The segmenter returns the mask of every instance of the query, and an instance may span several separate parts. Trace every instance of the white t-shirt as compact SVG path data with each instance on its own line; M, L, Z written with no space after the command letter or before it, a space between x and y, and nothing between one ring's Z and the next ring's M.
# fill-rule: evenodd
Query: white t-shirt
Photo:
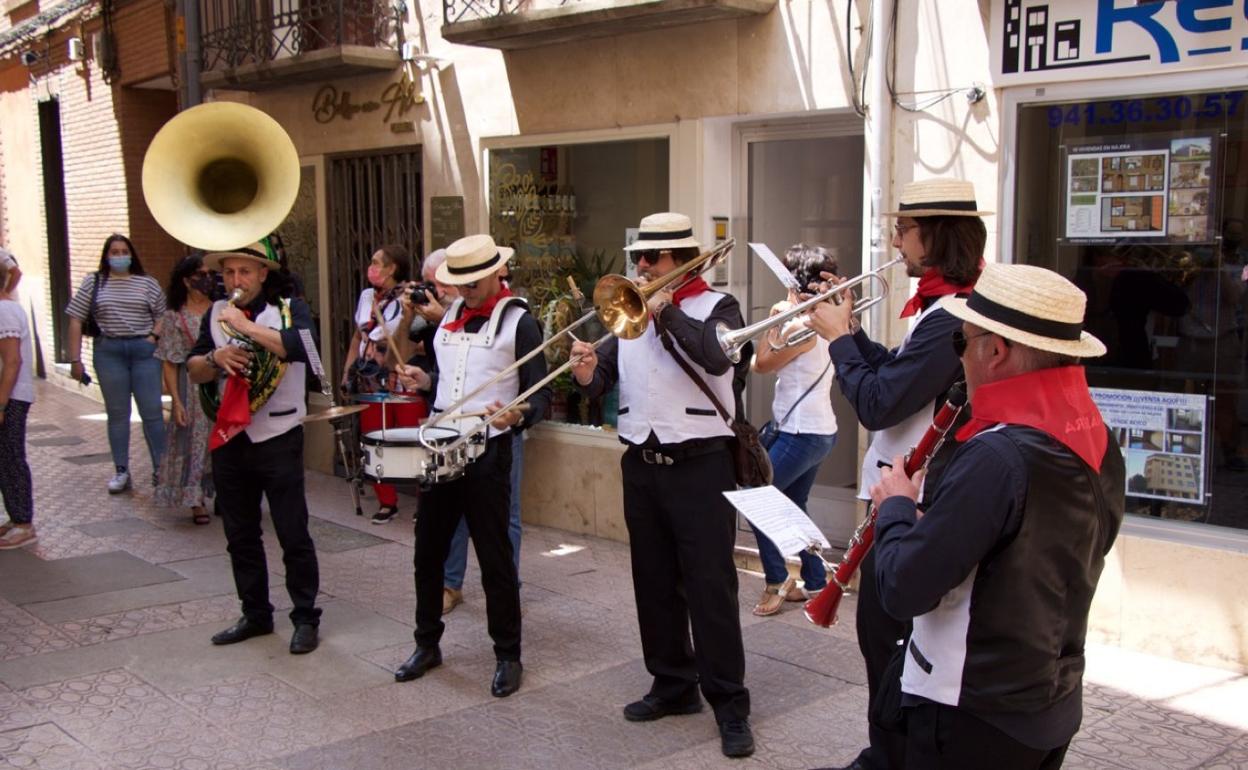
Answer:
M816 344L812 349L797 356L778 371L772 407L774 421L782 432L793 434L833 435L837 433L837 423L831 400L830 392L835 380L835 368L828 365L831 361L827 342L821 338L816 338ZM756 344L770 344L765 339ZM802 399L807 389L812 390ZM789 418L781 423L787 413Z
M0 300L0 338L17 338L19 342L19 350L21 358L21 365L10 398L28 402L34 402L34 391L31 372L31 336L24 309L20 304L12 300ZM4 364L0 361L0 372Z
M358 356L366 355L370 340L374 343L385 340L387 333L397 339L397 334L400 324L402 311L401 304L397 298L383 304L380 309L382 315L385 319L385 332L376 321L373 312L374 288L368 287L361 292L355 313L354 320L358 329L362 330L371 323L372 328L359 343Z

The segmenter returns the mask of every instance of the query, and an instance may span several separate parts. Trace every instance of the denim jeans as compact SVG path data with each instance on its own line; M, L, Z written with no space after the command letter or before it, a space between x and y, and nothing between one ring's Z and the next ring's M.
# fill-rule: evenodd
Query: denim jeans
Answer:
M510 481L510 506L508 532L513 551L513 558L518 576L519 570L521 531L520 491L523 460L523 438L519 433L513 434L512 445L512 463ZM462 517L452 539L444 570L444 583L445 587L461 591L465 578L469 535L466 520Z
M162 382L161 377L161 361L154 357L155 344L144 338L120 338L98 337L95 342L93 362L105 402L109 443L114 465L120 468L129 468L131 396L137 404L153 469L159 468L165 444L165 431L161 403Z
M836 442L836 435L780 433L768 451L774 473L773 485L804 511L821 462L831 452ZM754 528L766 582L773 585L783 583L788 576L784 557L770 540L758 529ZM826 567L819 556L803 550L799 555L801 562L801 577L809 591L821 590L826 584Z

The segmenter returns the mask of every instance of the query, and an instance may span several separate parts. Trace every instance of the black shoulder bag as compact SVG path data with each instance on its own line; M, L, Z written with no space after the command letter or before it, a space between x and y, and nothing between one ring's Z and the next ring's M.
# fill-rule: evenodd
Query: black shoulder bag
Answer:
M770 485L773 479L773 471L767 450L761 443L757 429L747 421L731 417L707 384L675 350L669 334L665 330L658 333L664 346L682 369L710 400L733 433L730 446L733 455L736 481L739 487L758 487Z
M102 331L95 317L97 298L100 282L100 275L97 271L94 276L94 280L87 317L82 323L83 333L87 336L94 338L101 335Z

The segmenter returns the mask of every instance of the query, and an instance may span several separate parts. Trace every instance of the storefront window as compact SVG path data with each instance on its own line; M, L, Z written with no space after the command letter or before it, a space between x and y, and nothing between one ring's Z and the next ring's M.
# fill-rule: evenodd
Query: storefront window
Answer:
M492 150L489 157L489 191L490 231L498 243L516 248L511 271L513 291L528 298L532 310L545 327L547 338L592 309L593 286L603 275L627 272L623 250L628 233L647 214L668 209L669 152L667 139L640 140ZM555 380L551 420L614 428L618 401L615 393L594 401L582 399L567 373ZM568 345L555 345L547 350L548 366L557 367L567 360ZM580 339L593 340L606 332L594 321L576 332ZM574 283L580 297L570 288Z
M1243 243L1244 218L1248 213L1248 92L1219 90L1207 92L1159 93L1104 100L1024 105L1019 114L1015 239L1006 259L1053 268L1076 282L1089 295L1085 327L1107 343L1108 355L1088 362L1089 382L1126 458L1129 513L1248 529L1248 456L1245 313L1248 303L1248 252Z

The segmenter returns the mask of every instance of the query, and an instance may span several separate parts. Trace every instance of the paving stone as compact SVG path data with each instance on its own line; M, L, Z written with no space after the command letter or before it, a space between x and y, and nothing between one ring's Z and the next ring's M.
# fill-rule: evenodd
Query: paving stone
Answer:
M59 426L51 424L44 424L28 423L27 428L27 434L51 432L62 430Z
M25 728L0 732L0 766L15 768L38 768L42 770L104 770L108 766L89 749L78 742L54 724L40 724Z
M76 646L74 641L56 629L44 623L30 614L8 602L0 600L0 660L8 660L38 655L53 650L65 650Z
M77 436L69 435L53 436L44 438L28 439L29 446L42 447L70 446L79 445L85 443L83 439Z
M118 520L77 525L74 528L92 537L100 538L111 537L120 537L124 538L141 534L147 534L158 528L143 520L135 518L127 518Z
M309 530L314 540L318 553L338 553L388 543L385 539L328 521L319 517L314 516L309 518Z
M177 573L153 565L128 553L114 552L48 561L44 561L22 550L0 552L0 597L19 605L75 596L79 596L182 579Z
M75 465L89 465L107 463L111 463L112 459L111 453L107 452L65 456L60 459Z

